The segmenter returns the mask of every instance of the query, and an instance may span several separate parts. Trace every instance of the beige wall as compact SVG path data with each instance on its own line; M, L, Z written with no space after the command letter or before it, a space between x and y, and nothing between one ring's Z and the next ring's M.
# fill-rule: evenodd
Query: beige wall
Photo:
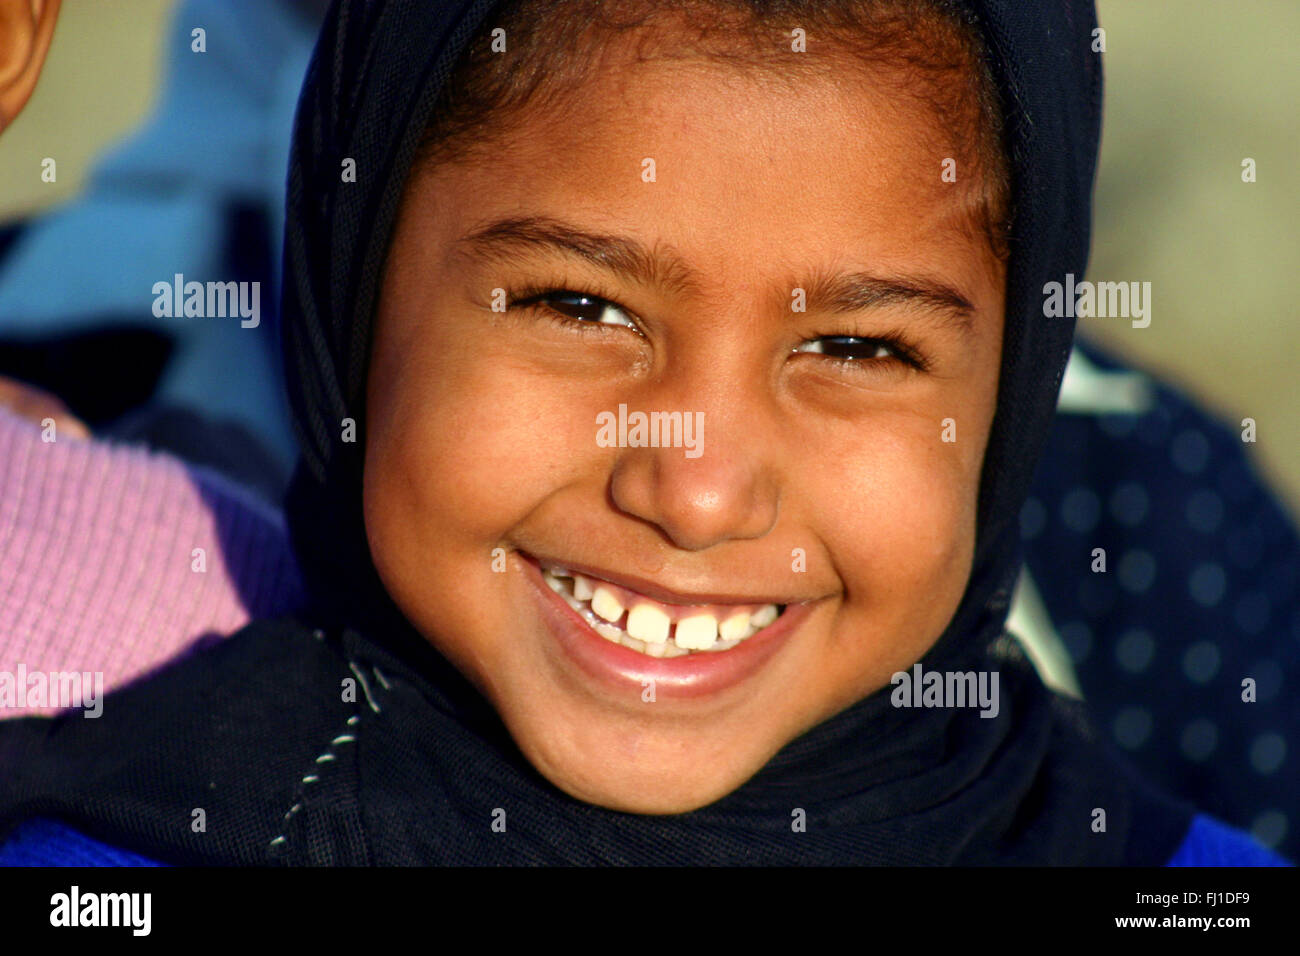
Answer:
M174 0L64 0L47 64L27 107L0 139L0 221L48 207L77 194L88 167L98 153L137 126L153 106L160 74L162 47ZM57 182L41 182L41 162L46 156L57 160Z
M1300 514L1300 299L1296 296L1300 254L1300 73L1295 44L1300 35L1300 3L1289 0L1099 0L1099 18L1107 33L1106 72L1107 100L1090 278L1152 282L1151 326L1137 330L1124 320L1092 319L1082 327L1099 340L1189 390L1229 422L1252 416L1259 424L1255 456L1291 504L1292 514ZM1241 162L1246 156L1257 160L1257 182L1243 184Z
M1253 450L1296 511L1300 514L1300 411L1295 366L1300 363L1300 313L1294 293L1300 258L1300 190L1298 178L1300 85L1294 42L1300 35L1300 3L1283 0L1099 0L1100 19L1107 32L1107 108L1091 279L1152 282L1152 322L1146 329L1133 329L1125 320L1091 319L1084 328L1096 338L1190 390L1228 420L1257 419L1259 440ZM152 105L170 0L66 0L49 64L31 104L0 143L0 218L45 207L75 194L91 157L136 125ZM52 154L58 161L58 183L40 183L40 160ZM1241 183L1241 159L1249 155L1258 163L1258 182Z

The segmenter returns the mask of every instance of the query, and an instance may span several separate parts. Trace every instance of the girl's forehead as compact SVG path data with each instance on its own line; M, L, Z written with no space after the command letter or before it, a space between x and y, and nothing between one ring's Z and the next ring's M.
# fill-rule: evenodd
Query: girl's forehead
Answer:
M945 162L958 163L928 109L914 97L896 95L891 81L817 79L773 89L722 64L692 63L691 69L675 69L673 61L651 60L617 76L596 75L565 98L517 115L491 131L492 145L469 161L435 171L426 193L441 209L449 240L495 219L534 217L576 223L587 231L631 233L645 246L673 245L700 270L734 278L770 262L821 264L838 255L898 264L936 258L955 264L984 257L984 245L967 225L967 184L947 180Z

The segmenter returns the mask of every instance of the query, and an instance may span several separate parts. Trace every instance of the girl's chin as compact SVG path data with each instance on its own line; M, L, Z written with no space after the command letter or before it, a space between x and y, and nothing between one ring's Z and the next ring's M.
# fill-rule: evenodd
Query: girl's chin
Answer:
M665 754L662 759L646 759L629 755L626 747L612 741L614 750L587 751L581 754L551 752L551 743L563 735L563 730L545 726L534 729L540 749L534 750L529 735L513 734L529 762L553 785L576 799L607 809L630 813L654 815L687 813L713 803L739 787L766 762L767 757L756 755L752 769L723 767L687 749ZM707 767L707 776L696 776L693 769Z
M576 799L614 811L651 815L685 813L713 803L743 785L803 728L782 723L775 712L720 712L701 718L661 708L657 719L648 712L656 705L638 702L635 706L591 694L568 682L552 683L534 671L521 675L522 683L493 703L517 747L531 765L554 786Z

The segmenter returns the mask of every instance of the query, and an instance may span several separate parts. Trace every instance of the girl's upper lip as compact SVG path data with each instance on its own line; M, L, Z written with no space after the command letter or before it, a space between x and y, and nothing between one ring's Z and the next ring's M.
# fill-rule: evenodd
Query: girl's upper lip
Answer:
M781 596L744 594L718 591L683 592L668 589L650 580L636 575L613 572L580 562L531 554L519 550L521 556L541 568L559 568L594 579L601 580L638 593L660 603L674 605L763 605L768 604L783 605L809 603L815 598L804 596L787 595Z

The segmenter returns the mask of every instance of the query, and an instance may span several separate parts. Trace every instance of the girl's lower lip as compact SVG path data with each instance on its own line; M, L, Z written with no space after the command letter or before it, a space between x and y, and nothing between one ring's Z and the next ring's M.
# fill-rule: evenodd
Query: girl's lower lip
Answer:
M568 604L546 584L537 565L526 558L520 562L538 600L544 624L566 657L588 676L600 684L618 692L641 694L652 681L656 697L695 698L711 695L739 684L758 671L782 646L811 610L812 604L791 604L771 625L727 651L694 653L676 658L655 658L614 643L596 634Z

